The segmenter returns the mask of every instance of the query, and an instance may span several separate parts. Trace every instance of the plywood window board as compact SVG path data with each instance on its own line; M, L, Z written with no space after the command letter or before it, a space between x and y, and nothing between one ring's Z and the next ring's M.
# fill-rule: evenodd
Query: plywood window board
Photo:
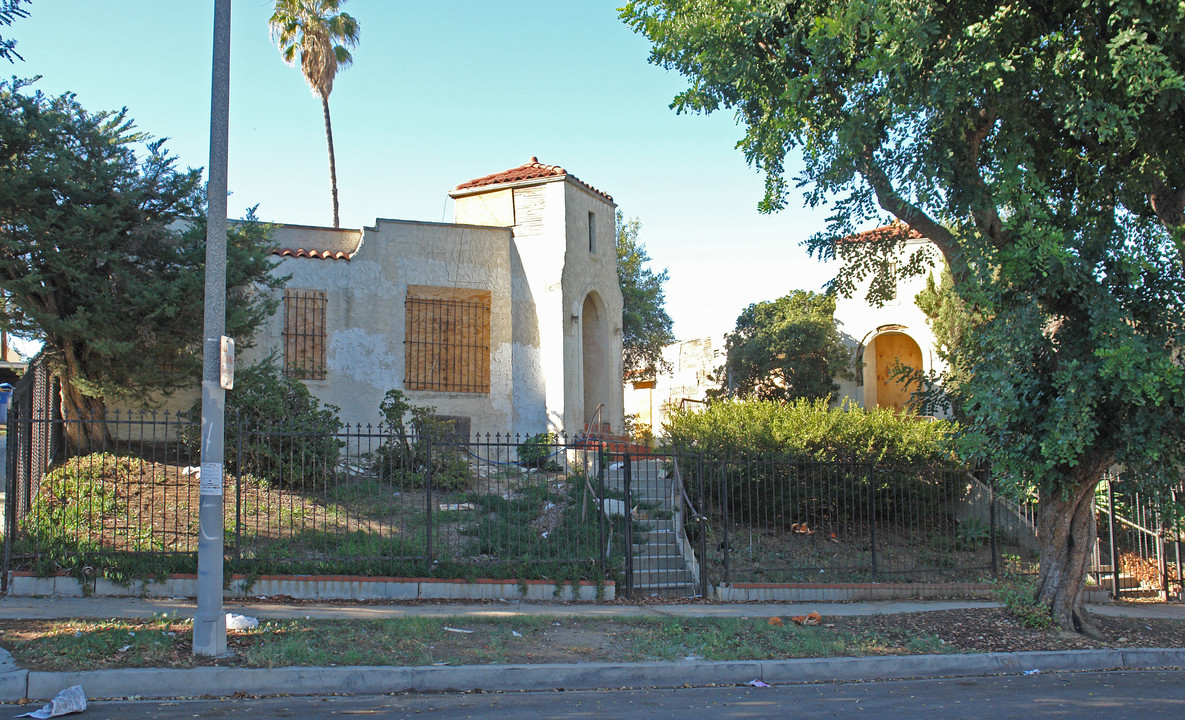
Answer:
M327 367L326 360L326 319L327 297L325 291L313 290L289 290L284 291L284 329L283 333L284 355L284 375L304 380L325 379Z
M406 316L405 343L405 388L409 390L427 390L447 392L488 393L490 389L490 339L491 293L485 290L424 286L408 286L405 308Z

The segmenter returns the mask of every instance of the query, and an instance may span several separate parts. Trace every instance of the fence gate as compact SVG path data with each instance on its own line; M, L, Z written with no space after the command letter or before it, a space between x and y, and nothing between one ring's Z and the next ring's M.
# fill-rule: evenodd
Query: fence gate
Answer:
M5 464L5 486L4 553L0 579L0 592L6 592L14 539L18 520L27 514L38 491L40 479L62 446L62 431L60 405L59 380L49 372L45 358L39 355L33 359L14 388L7 417L7 438ZM48 417L55 422L33 422Z

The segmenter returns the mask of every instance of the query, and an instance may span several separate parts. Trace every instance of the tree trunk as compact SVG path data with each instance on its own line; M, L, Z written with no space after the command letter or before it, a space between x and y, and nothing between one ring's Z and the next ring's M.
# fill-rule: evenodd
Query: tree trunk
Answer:
M1083 463L1067 472L1065 478L1066 495L1056 492L1040 497L1038 513L1038 536L1040 567L1036 602L1049 608L1054 623L1064 630L1098 637L1099 633L1086 612L1082 597L1087 567L1096 538L1096 523L1093 502L1094 493L1105 463Z
M79 455L106 450L110 445L111 438L106 425L105 405L103 399L85 395L76 387L75 379L81 376L78 358L72 347L64 347L62 352L61 383L60 396L67 455Z
M104 451L110 446L110 436L106 425L105 406L102 399L85 396L69 383L67 378L63 378L60 392L64 429L67 445L67 454L72 456Z
M327 139L333 218L333 225L335 229L339 228L339 213L338 190L336 178L336 170L330 113L328 101L328 93L321 94L325 128Z

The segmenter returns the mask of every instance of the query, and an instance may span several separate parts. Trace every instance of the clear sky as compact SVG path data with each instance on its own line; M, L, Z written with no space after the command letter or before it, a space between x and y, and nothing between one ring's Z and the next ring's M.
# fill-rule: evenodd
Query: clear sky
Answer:
M533 155L612 195L626 216L641 219L641 235L655 269L668 268L667 304L680 340L729 331L744 306L798 289L819 290L833 270L807 256L799 243L823 225L825 211L803 209L800 200L773 216L758 213L763 181L734 146L743 135L732 114L677 115L668 105L685 84L679 76L647 63L649 44L620 21L614 0L443 0L436 2L349 0L343 5L362 25L354 65L338 75L330 97L343 227L369 226L377 217L451 222L453 209L446 193L460 182L520 165ZM49 94L72 91L90 111L126 108L140 129L162 138L184 166L207 165L213 0L36 0L26 7L31 15L6 28L24 59L4 72L24 77L42 75L36 87ZM269 39L269 0L233 0L229 186L232 216L255 204L262 220L331 226L325 137L319 100L308 89L298 69L285 66Z

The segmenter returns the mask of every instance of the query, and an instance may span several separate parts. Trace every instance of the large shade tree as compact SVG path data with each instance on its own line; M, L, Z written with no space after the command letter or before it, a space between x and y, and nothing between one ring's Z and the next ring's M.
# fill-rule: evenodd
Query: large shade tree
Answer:
M644 244L638 238L642 223L636 218L626 221L620 209L616 214L617 236L616 255L619 284L623 298L622 329L623 351L623 373L626 380L653 379L657 372L667 369L662 354L663 347L675 341L672 330L673 322L665 308L665 282L669 279L667 270L656 272L648 266L651 261Z
M834 318L835 300L832 296L798 290L775 300L751 304L738 316L734 331L727 335L725 365L716 372L722 386L713 396L735 395L740 397L786 401L802 398L817 400L831 398L839 389L836 378L850 377L851 356L843 344Z
M276 0L273 13L269 20L273 41L277 43L284 61L290 65L298 65L309 87L321 100L327 142L334 228L339 228L339 208L335 158L329 100L337 72L352 64L353 58L350 49L356 46L360 30L358 22L350 15L339 10L343 0Z
M885 263L887 253L904 247L905 230L866 244L841 242L866 223L896 218L929 238L951 269L955 290L978 319L968 334L974 350L963 390L967 417L966 452L990 458L1002 480L1038 493L1040 568L1037 596L1062 628L1093 632L1080 592L1094 538L1093 491L1102 471L1119 464L1126 482L1148 486L1178 481L1185 458L1185 374L1180 353L1185 343L1185 214L1185 14L1178 3L1137 0L1055 0L1027 3L921 0L633 0L622 11L626 22L653 41L652 61L685 74L691 86L674 100L680 111L734 109L746 132L739 145L768 178L763 210L782 208L793 185L802 185L809 204L832 203L830 225L808 242L817 255L847 260L833 286L848 293L866 276L926 272L927 259L915 255L908 263Z
M200 367L205 247L204 202L200 170L179 170L161 142L137 131L125 112L87 112L72 95L48 96L32 90L22 81L0 81L0 283L6 296L0 329L44 342L43 352L61 379L61 407L74 448L84 450L104 445L107 432L103 421L108 400L151 402L157 394L196 384ZM251 332L276 306L262 290L282 282L270 275L269 230L258 222L234 224L228 236L227 331L247 348Z

